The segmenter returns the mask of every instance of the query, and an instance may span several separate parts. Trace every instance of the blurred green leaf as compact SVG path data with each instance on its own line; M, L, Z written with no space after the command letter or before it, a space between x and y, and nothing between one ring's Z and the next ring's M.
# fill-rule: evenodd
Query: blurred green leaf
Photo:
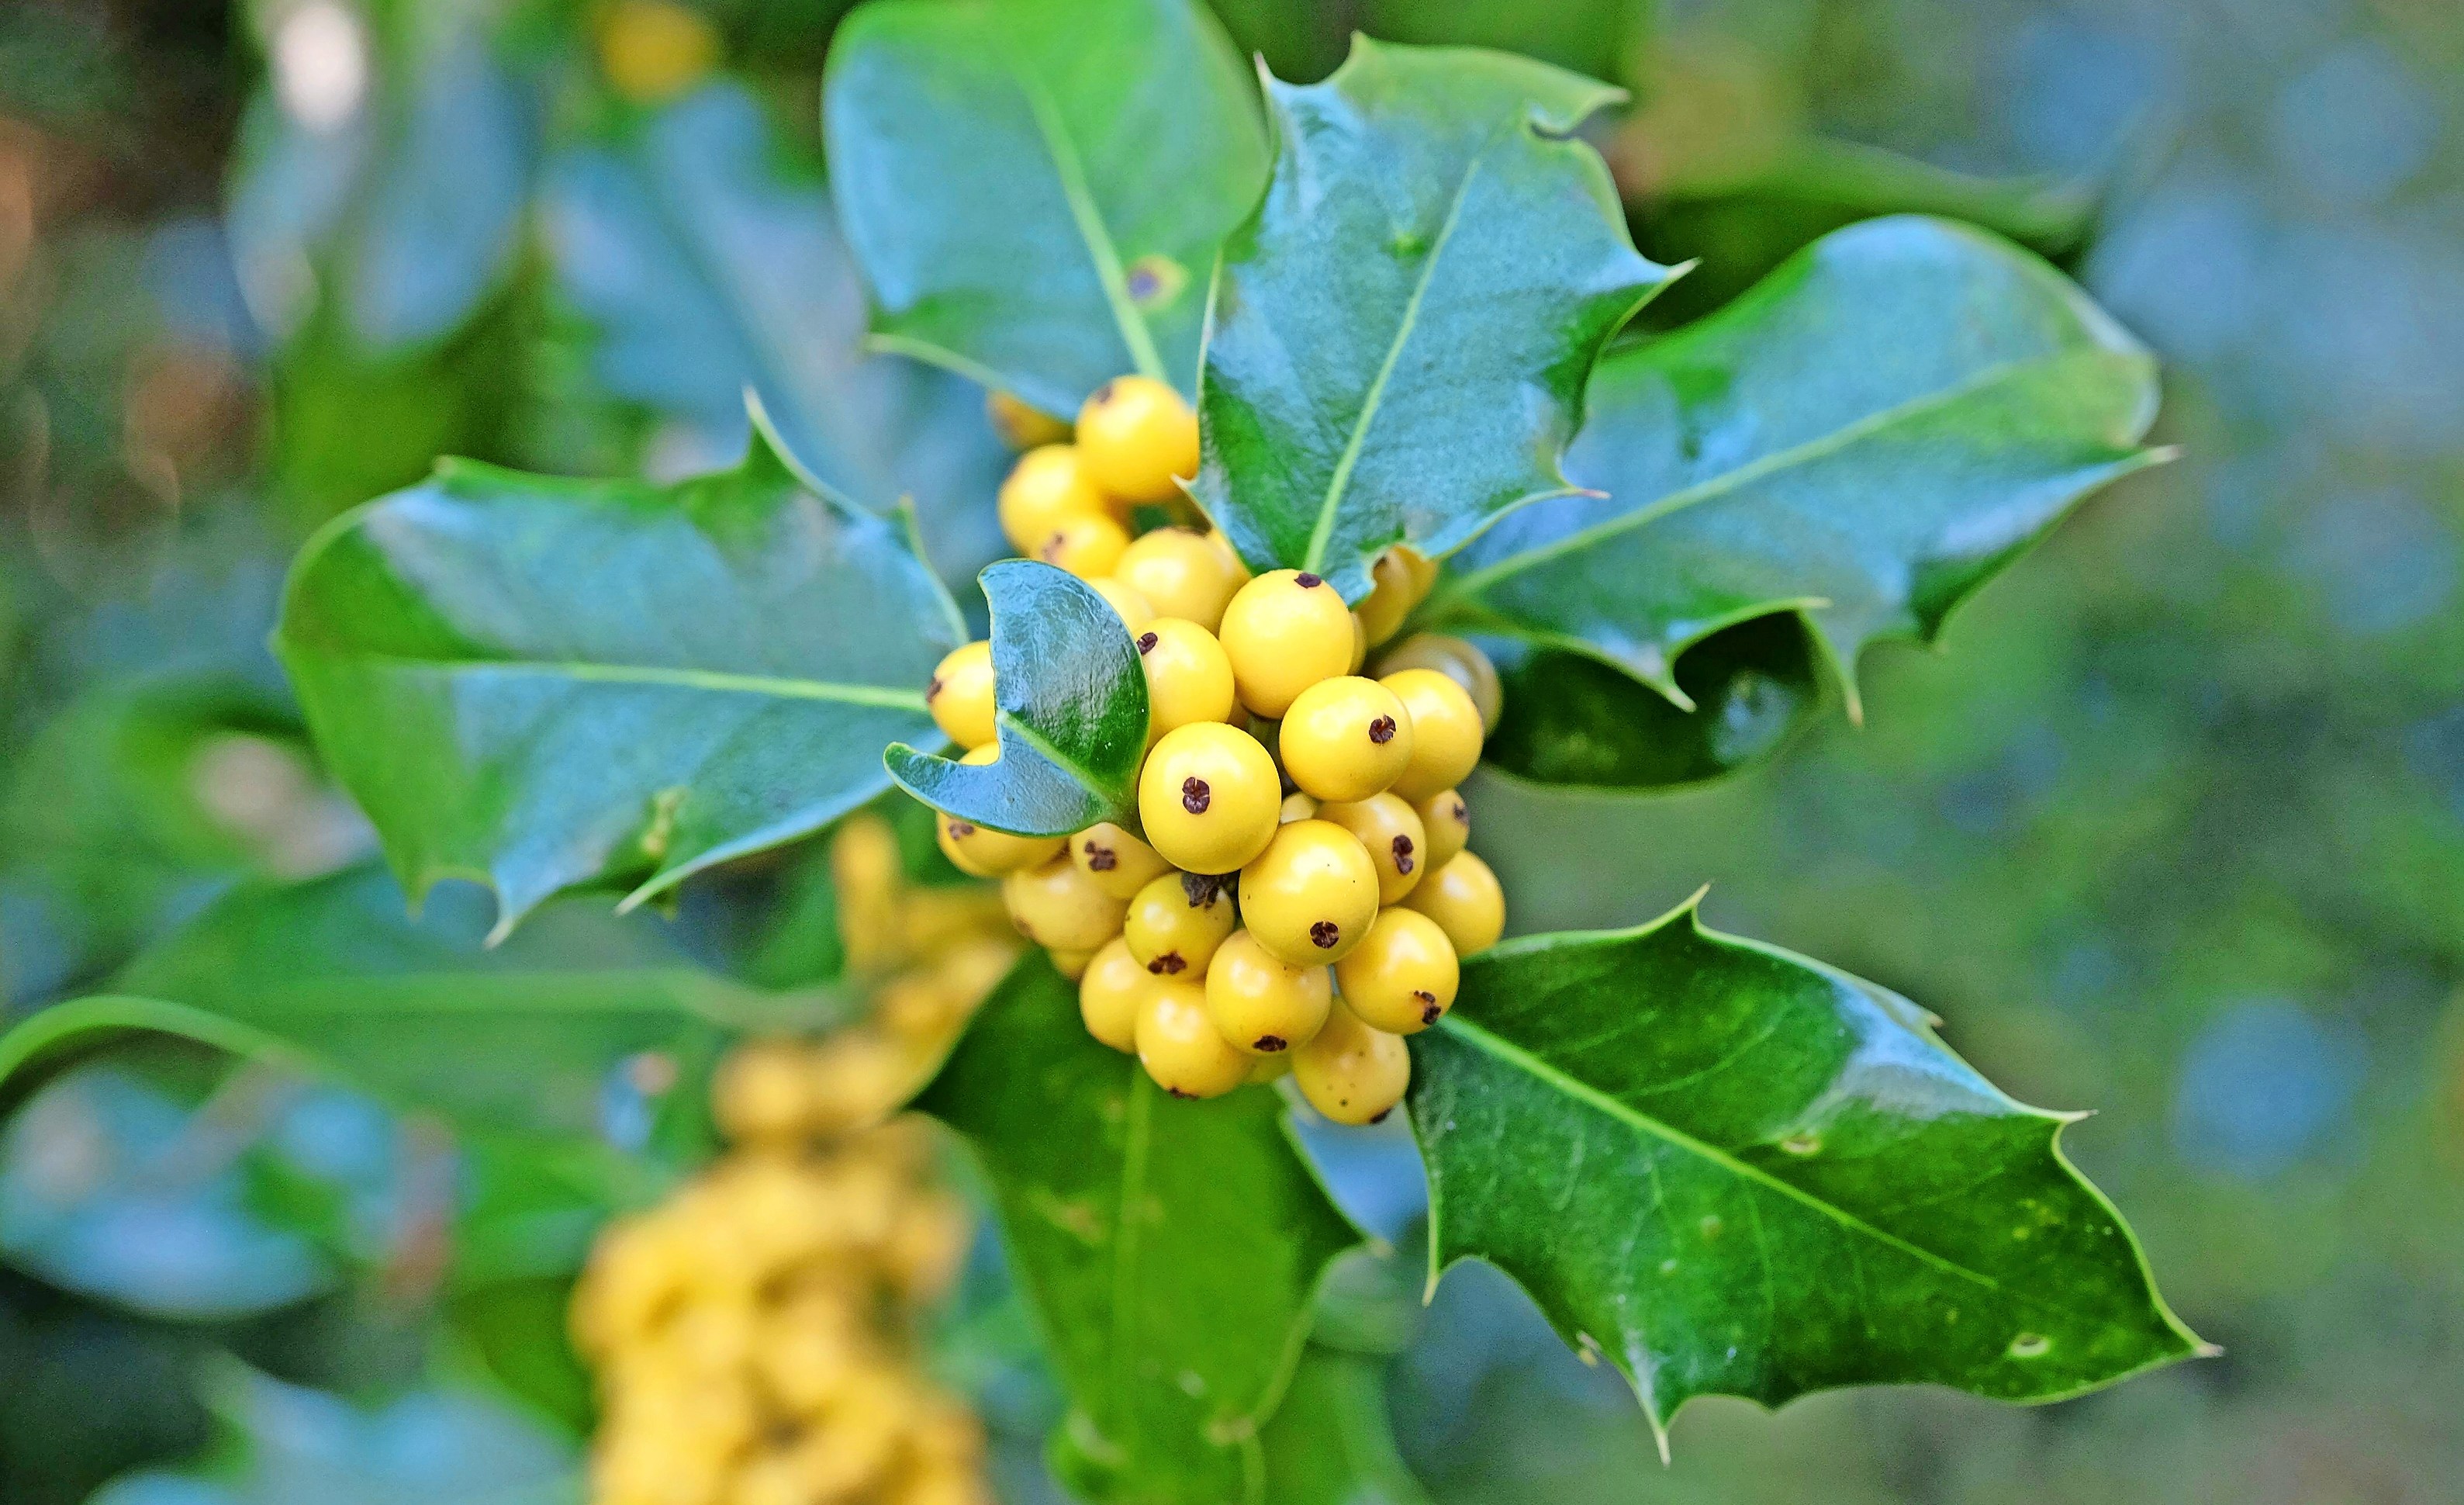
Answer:
M1310 1344L1302 1357L1284 1400L1263 1434L1265 1505L1426 1505L1428 1496L1399 1456L1388 1409L1385 1359Z
M1073 1410L1053 1443L1056 1466L1072 1486L1096 1500L1220 1504L1248 1494L1259 1428L1276 1405L1301 1348L1312 1294L1329 1261L1356 1240L1287 1138L1280 1100L1269 1091L1243 1091L1210 1101L1171 1100L1133 1060L1093 1042L1078 1021L1073 987L1035 954L996 992L919 1105L966 1136L990 1179L1014 1275L1031 1303Z
M1138 775L1147 750L1148 689L1137 648L1113 608L1083 581L1042 562L1015 560L994 564L983 572L981 585L992 609L991 648L996 677L1001 756L990 764L969 764L893 743L884 757L891 777L916 798L961 820L1020 835L1063 835L1103 821L1135 823Z
M1775 611L1801 610L1852 700L1859 650L1886 632L1932 637L1952 609L2099 486L2164 457L2139 446L2158 404L2154 364L2143 348L2056 271L1984 233L1936 221L1897 217L1858 226L1819 241L1748 298L1696 325L1609 357L1592 383L1590 421L1568 459L1568 472L1599 493L1542 500L1509 517L1457 558L1425 611L1427 619L1594 653L1687 706L1672 670L1680 653L1722 627Z
M1633 251L1614 189L1596 153L1565 136L1619 95L1588 79L1507 55L1385 46L1359 38L1344 67L1320 86L1269 85L1280 151L1265 200L1226 243L1212 299L1201 409L1206 447L1194 491L1252 567L1314 570L1355 603L1370 590L1369 563L1392 542L1408 542L1432 558L1453 551L1514 505L1569 489L1558 457L1580 421L1584 384L1605 342L1668 274Z
M819 167L769 125L754 97L734 82L718 82L646 118L633 118L557 155L548 171L544 209L560 287L597 329L592 365L608 391L693 423L703 434L722 438L744 430L744 391L757 390L789 451L825 483L877 510L912 495L944 579L957 585L1005 550L988 501L1008 460L982 413L982 393L972 382L894 356L865 354L866 297L837 226Z
M935 663L962 634L948 599L892 525L812 486L792 471L762 429L741 468L669 486L561 480L448 461L429 483L372 503L322 532L296 564L276 640L321 751L374 823L406 887L416 896L441 876L487 876L498 893L500 935L547 896L580 883L629 881L633 904L713 864L808 834L886 787L878 749L897 739L935 737L921 693Z
M1528 937L1465 961L1460 1007L1439 1028L1415 1038L1411 1111L1431 1178L1432 1271L1472 1255L1493 1262L1525 1286L1567 1341L1617 1366L1661 1435L1684 1401L1705 1393L1740 1395L1771 1406L1813 1390L1854 1383L1933 1382L2009 1401L2065 1397L2200 1350L2157 1295L2138 1245L2109 1203L2072 1169L2057 1143L2065 1117L2018 1105L1942 1046L1921 1011L1898 995L1787 952L1704 930L1691 905L1634 931Z
M830 56L824 105L834 196L878 310L874 326L883 344L962 371L1056 414L1070 415L1101 383L1133 370L1193 391L1208 278L1221 239L1251 206L1265 175L1266 146L1251 85L1211 14L1180 0L872 0L843 26Z

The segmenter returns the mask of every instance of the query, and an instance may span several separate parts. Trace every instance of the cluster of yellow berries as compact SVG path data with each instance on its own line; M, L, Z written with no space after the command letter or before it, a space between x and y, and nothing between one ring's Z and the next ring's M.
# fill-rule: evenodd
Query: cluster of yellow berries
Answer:
M1353 1124L1381 1119L1409 1085L1404 1036L1436 1023L1457 995L1459 958L1492 944L1504 929L1503 895L1491 870L1467 851L1468 808L1457 786L1476 765L1499 704L1495 670L1471 644L1423 633L1380 655L1374 678L1360 670L1433 584L1434 566L1405 547L1378 559L1373 593L1356 612L1318 575L1286 568L1252 578L1220 535L1174 524L1179 482L1198 467L1197 421L1169 386L1125 377L1099 388L1079 414L1074 443L1047 442L1024 454L1000 494L1001 523L1022 550L1078 574L1114 607L1139 653L1151 701L1148 751L1137 780L1137 831L1103 823L1066 838L1017 836L942 815L939 845L963 872L1000 878L1012 922L1079 983L1083 1022L1106 1046L1136 1053L1155 1082L1178 1096L1208 1097L1290 1072L1305 1097L1329 1118ZM935 722L978 764L999 757L990 645L973 642L941 662L927 694ZM1161 524L1132 538L1134 508L1170 502Z
M878 818L859 817L843 826L830 851L850 974L873 985L869 1019L820 1041L768 1040L742 1047L724 1063L713 1088L715 1116L737 1147L655 1209L617 1222L601 1239L575 1295L571 1320L579 1348L595 1365L604 1405L591 1468L593 1505L987 1505L979 1426L966 1405L922 1373L914 1332L921 1310L946 1294L972 1234L965 1204L937 1182L929 1132L916 1118L883 1121L918 1085L1018 953L999 906L979 890L905 889L893 835Z

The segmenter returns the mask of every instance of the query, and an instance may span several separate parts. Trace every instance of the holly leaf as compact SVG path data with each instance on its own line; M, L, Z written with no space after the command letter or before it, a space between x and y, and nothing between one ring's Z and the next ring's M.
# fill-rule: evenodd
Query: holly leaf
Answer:
M2140 445L2159 401L2153 359L2074 285L2037 258L1976 231L1916 216L1859 224L1815 243L1734 305L1680 332L1609 356L1592 381L1590 420L1567 459L1568 473L1596 493L1550 498L1516 513L1458 556L1425 611L1426 619L1570 649L1616 665L1688 708L1673 667L1685 649L1729 624L1779 611L1801 610L1857 710L1854 666L1864 644L1892 632L1933 638L1952 610L2099 486L2166 457Z
M1243 1090L1207 1102L1170 1099L1133 1060L1093 1042L1079 1024L1073 989L1039 952L1025 961L990 1000L919 1104L967 1138L990 1181L1009 1258L1072 1406L1054 1443L1056 1466L1086 1496L1110 1501L1218 1503L1254 1495L1259 1429L1273 1410L1300 1355L1313 1293L1329 1262L1357 1241L1289 1140L1275 1094Z
M561 151L551 163L541 204L560 288L598 333L590 350L594 372L609 392L684 420L717 442L731 443L745 431L745 390L757 391L788 450L825 484L878 511L912 495L945 579L961 584L1006 548L986 504L1007 463L973 382L895 356L864 353L867 311L864 290L837 226L819 166L767 123L759 104L740 85L725 80Z
M1279 152L1265 200L1225 244L1212 297L1201 403L1203 448L1195 492L1252 567L1314 570L1355 602L1370 590L1369 563L1397 541L1438 558L1458 548L1513 506L1571 489L1557 462L1581 419L1584 383L1606 340L1671 274L1635 252L1607 169L1590 146L1565 138L1620 92L1528 59L1469 50L1399 48L1358 38L1346 64L1321 85L1267 84Z
M1312 1343L1306 1351L1288 1391L1265 1432L1265 1505L1428 1505L1428 1496L1401 1458L1388 1406L1387 1359Z
M1704 929L1691 904L1634 931L1525 937L1465 961L1459 1007L1440 1028L1415 1037L1411 1112L1431 1178L1432 1272L1470 1255L1489 1260L1524 1285L1566 1340L1615 1364L1632 1383L1657 1433L1690 1397L1727 1393L1772 1405L1813 1390L1870 1383L1936 1383L2004 1400L2058 1399L2202 1350L2158 1295L2137 1242L2106 1199L2073 1170L2057 1144L2068 1117L2018 1105L1941 1045L1922 1012L1898 995L1804 958Z
M811 833L885 787L877 750L891 740L935 737L922 696L934 665L963 634L948 597L892 526L797 475L759 422L741 467L671 486L547 478L460 461L442 462L432 479L350 513L314 539L294 566L275 639L326 763L370 817L404 885L415 898L440 876L485 876L500 898L499 936L552 893L607 879L630 885L629 907L714 864Z
M646 1136L663 1107L685 1133L700 1134L699 1084L728 1040L751 1029L822 1025L844 1011L829 989L768 994L693 966L647 917L621 918L580 900L551 905L503 945L488 946L490 905L476 889L441 888L414 920L390 876L372 865L298 885L245 884L219 899L113 979L111 994L61 1004L34 1014L0 1039L0 1079L134 1033L165 1033L351 1084L401 1108L434 1112L471 1130L639 1145L628 1119Z
M874 293L876 343L950 367L1067 416L1101 383L1132 370L1193 390L1208 276L1221 239L1251 206L1265 178L1266 152L1255 98L1235 54L1205 9L1174 0L874 0L847 19L831 49L823 102L834 192L850 243Z
M1113 608L1081 580L1042 562L1010 560L986 567L979 579L991 610L990 641L994 666L1001 754L991 764L970 764L894 743L883 758L895 783L925 803L961 820L1023 836L1070 834L1102 820L1135 825L1136 781L1147 746L1149 697L1137 649Z
M1708 782L1771 757L1813 723L1827 700L1808 630L1793 613L1749 620L1711 635L1685 653L1677 663L1677 683L1689 710L1617 668L1589 655L1512 638L1479 638L1500 674L1504 714L1482 752L1485 766L1537 783L1612 790L1661 789Z

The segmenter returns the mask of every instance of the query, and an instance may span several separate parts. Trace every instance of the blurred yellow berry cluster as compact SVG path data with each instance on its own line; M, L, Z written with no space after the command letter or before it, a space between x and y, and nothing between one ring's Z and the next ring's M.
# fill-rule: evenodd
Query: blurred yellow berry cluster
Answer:
M830 852L849 977L871 993L869 1017L821 1041L767 1040L739 1048L715 1079L714 1111L736 1149L666 1202L605 1231L575 1294L571 1320L579 1348L596 1368L603 1412L592 1459L593 1505L987 1505L979 1425L963 1401L935 1385L918 1365L917 1317L946 1293L971 1238L966 1205L938 1183L928 1129L914 1118L884 1121L921 1082L1018 954L997 903L980 890L908 889L892 831L875 816L843 823Z
M1177 1096L1208 1097L1290 1072L1304 1096L1330 1118L1355 1124L1383 1118L1409 1085L1409 1055L1400 1037L1434 1024L1455 1001L1459 957L1492 945L1504 928L1503 896L1493 873L1467 851L1468 808L1457 786L1474 768L1500 707L1496 672L1475 646L1427 633L1376 653L1433 585L1436 566L1402 545L1376 561L1374 589L1356 612L1318 575L1287 568L1252 578L1219 532L1197 532L1177 480L1199 465L1199 425L1181 397L1162 383L1127 376L1102 387L1081 409L1071 442L1055 422L997 398L994 420L1012 435L1034 440L1000 492L1001 522L1017 547L1082 577L1118 612L1139 653L1151 699L1147 753L1137 783L1137 831L1103 823L1066 838L1012 835L943 814L941 849L964 872L1000 878L1011 921L1079 983L1082 1019L1097 1040L1138 1056L1155 1082ZM994 669L987 642L948 654L927 690L935 722L979 764L999 757Z

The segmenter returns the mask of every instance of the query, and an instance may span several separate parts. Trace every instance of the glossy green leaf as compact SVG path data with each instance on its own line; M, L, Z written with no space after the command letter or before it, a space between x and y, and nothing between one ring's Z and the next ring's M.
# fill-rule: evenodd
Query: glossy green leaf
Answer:
M1801 609L1854 700L1854 664L1863 644L1888 632L1934 636L1951 610L2096 488L2163 456L2140 446L2159 398L2152 359L2129 335L2047 264L1976 231L1916 217L1864 223L1820 240L1742 300L1682 332L1610 356L1592 382L1590 421L1567 460L1570 475L1605 495L1553 498L1514 514L1455 559L1425 617L1594 653L1685 703L1672 668L1685 648L1737 620Z
M990 764L969 764L895 743L883 758L896 783L933 808L994 830L1027 835L1066 835L1104 820L1135 826L1136 780L1146 751L1149 706L1145 676L1134 643L1111 605L1082 581L1041 561L1010 560L988 566L979 578L991 610L990 641L996 677L1001 756Z
M429 481L350 513L311 542L294 566L276 643L327 764L370 816L406 888L417 896L440 876L484 876L497 888L503 931L548 896L580 883L626 881L635 903L713 864L810 833L884 788L878 749L897 739L935 737L922 696L934 665L962 635L949 600L893 526L798 476L760 428L741 468L671 485L559 480L449 460Z
M957 369L1056 413L1071 414L1097 385L1133 370L1194 390L1207 278L1221 239L1251 206L1265 176L1266 151L1252 85L1211 14L1179 0L873 0L846 22L832 49L823 103L834 193L848 238L873 292L880 343Z
M1619 669L1586 654L1509 638L1479 638L1499 671L1503 695L1503 717L1483 749L1484 766L1542 784L1627 791L1666 788L1707 782L1740 770L1778 751L1818 718L1826 698L1809 632L1796 615L1785 613L1747 621L1710 635L1678 659L1676 678L1688 710Z
M1634 931L1525 937L1465 962L1458 1011L1415 1041L1411 1112L1431 1178L1432 1271L1467 1256L1490 1260L1523 1284L1568 1342L1607 1359L1628 1378L1658 1431L1692 1396L1729 1393L1771 1405L1813 1390L1856 1383L1932 1382L2009 1401L2061 1398L2201 1349L2160 1299L2136 1241L2108 1202L2069 1165L2057 1141L2067 1117L2021 1106L1942 1046L1921 1010L1893 993L1800 957L1703 929L1692 905Z
M751 1029L819 1025L837 1016L842 1005L826 988L780 995L741 986L691 964L647 917L621 918L581 900L548 907L508 942L491 948L486 896L469 888L439 889L417 920L407 917L402 893L384 872L367 867L301 885L240 887L127 967L108 994L38 1011L0 1040L0 1079L136 1032L166 1033L356 1085L398 1107L434 1112L473 1130L597 1140L610 1134L609 1094L627 1090L620 1068L646 1054L663 1059L646 1112L666 1102L687 1126L699 1121L697 1084L728 1040Z
M988 1003L919 1105L965 1135L981 1162L995 1197L1013 1271L1033 1310L1072 1408L1054 1444L1056 1465L1076 1488L1096 1500L1219 1505L1256 1494L1259 1429L1278 1402L1301 1349L1312 1294L1328 1263L1356 1240L1289 1141L1278 1096L1257 1089L1200 1103L1168 1098L1134 1061L1091 1040L1078 1019L1074 990L1039 953L1026 960Z
M1634 252L1608 172L1595 152L1566 135L1621 95L1612 88L1527 59L1478 51L1385 46L1361 37L1342 69L1318 86L1268 83L1279 153L1265 199L1226 243L1212 297L1201 403L1203 455L1195 492L1252 567L1312 569L1355 602L1370 589L1369 562L1399 540L1435 558L1455 550L1514 505L1569 489L1558 459L1581 420L1584 383L1606 340L1670 274Z
M863 349L868 314L864 290L836 223L820 169L765 120L759 102L740 84L720 80L646 117L629 116L553 158L541 205L560 288L593 327L592 370L612 393L683 420L719 444L745 430L744 391L756 390L789 451L825 484L876 511L913 496L938 570L956 587L1006 549L988 503L1009 458L985 420L978 386L943 370Z

